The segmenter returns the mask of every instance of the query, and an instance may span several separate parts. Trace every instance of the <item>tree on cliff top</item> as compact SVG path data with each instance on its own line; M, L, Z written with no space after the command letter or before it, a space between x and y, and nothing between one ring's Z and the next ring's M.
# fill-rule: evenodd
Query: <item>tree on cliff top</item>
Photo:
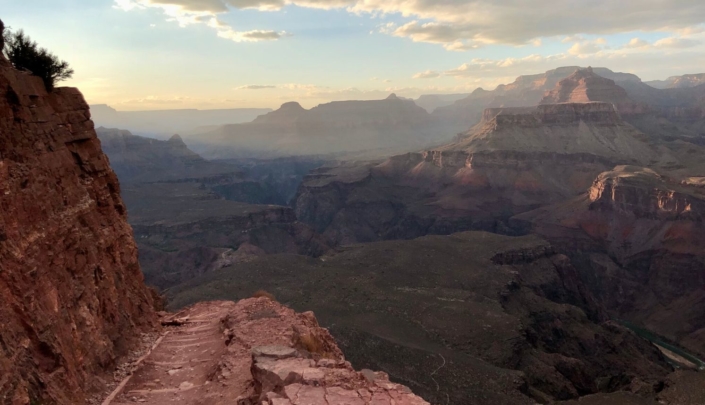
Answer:
M5 41L3 53L16 69L25 70L29 71L33 74L40 77L43 81L47 90L52 91L57 82L71 78L74 72L66 61L62 61L56 56L44 48L39 47L37 43L33 41L21 30L14 32L7 31L3 34Z

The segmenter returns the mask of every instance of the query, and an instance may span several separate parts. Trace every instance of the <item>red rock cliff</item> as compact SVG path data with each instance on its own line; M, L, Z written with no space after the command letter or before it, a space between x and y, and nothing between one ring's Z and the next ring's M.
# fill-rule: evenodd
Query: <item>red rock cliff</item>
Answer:
M144 285L131 228L127 223L125 207L120 197L118 181L100 147L89 112L89 108L78 89L60 88L48 94L39 78L13 69L0 55L0 243L0 404L81 404L92 390L100 388L99 376L131 348L131 344L141 331L153 328L155 319L151 295Z

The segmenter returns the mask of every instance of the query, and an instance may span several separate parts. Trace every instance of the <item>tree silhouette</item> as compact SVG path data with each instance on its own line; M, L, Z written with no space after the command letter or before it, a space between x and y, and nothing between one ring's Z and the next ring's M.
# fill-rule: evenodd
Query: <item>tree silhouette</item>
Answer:
M47 91L52 91L57 82L71 78L74 72L66 61L62 61L58 57L41 47L21 30L14 32L7 31L4 36L4 44L3 51L5 55L15 68L19 70L26 70L43 79Z

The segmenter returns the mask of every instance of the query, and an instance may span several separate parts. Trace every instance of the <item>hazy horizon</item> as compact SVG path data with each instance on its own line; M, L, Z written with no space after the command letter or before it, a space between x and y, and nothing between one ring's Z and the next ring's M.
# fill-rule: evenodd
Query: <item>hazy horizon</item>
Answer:
M441 3L428 0L90 0L68 0L29 2L2 1L4 23L13 29L23 29L34 39L70 63L76 72L73 79L61 84L80 88L90 104L106 104L120 111L184 109L277 108L286 101L298 101L306 108L335 100L384 98L393 92L403 97L415 98L422 94L470 92L478 87L492 89L499 84L512 82L518 75L540 73L563 65L598 66L635 74L645 80L665 79L670 76L701 72L705 62L705 4L697 1L597 2L568 1L559 4L537 0L529 7L521 1L449 0Z

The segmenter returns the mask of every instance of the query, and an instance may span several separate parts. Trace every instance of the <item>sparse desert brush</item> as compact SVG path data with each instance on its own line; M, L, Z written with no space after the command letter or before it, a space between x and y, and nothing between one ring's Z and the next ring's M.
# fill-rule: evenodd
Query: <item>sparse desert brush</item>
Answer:
M319 358L336 359L335 355L327 350L326 346L315 334L300 334L296 333L294 339L294 347L300 350L304 350L314 355L314 358Z
M251 296L254 298L260 298L262 297L267 298L273 301L276 301L276 299L274 295L264 290L258 290Z

